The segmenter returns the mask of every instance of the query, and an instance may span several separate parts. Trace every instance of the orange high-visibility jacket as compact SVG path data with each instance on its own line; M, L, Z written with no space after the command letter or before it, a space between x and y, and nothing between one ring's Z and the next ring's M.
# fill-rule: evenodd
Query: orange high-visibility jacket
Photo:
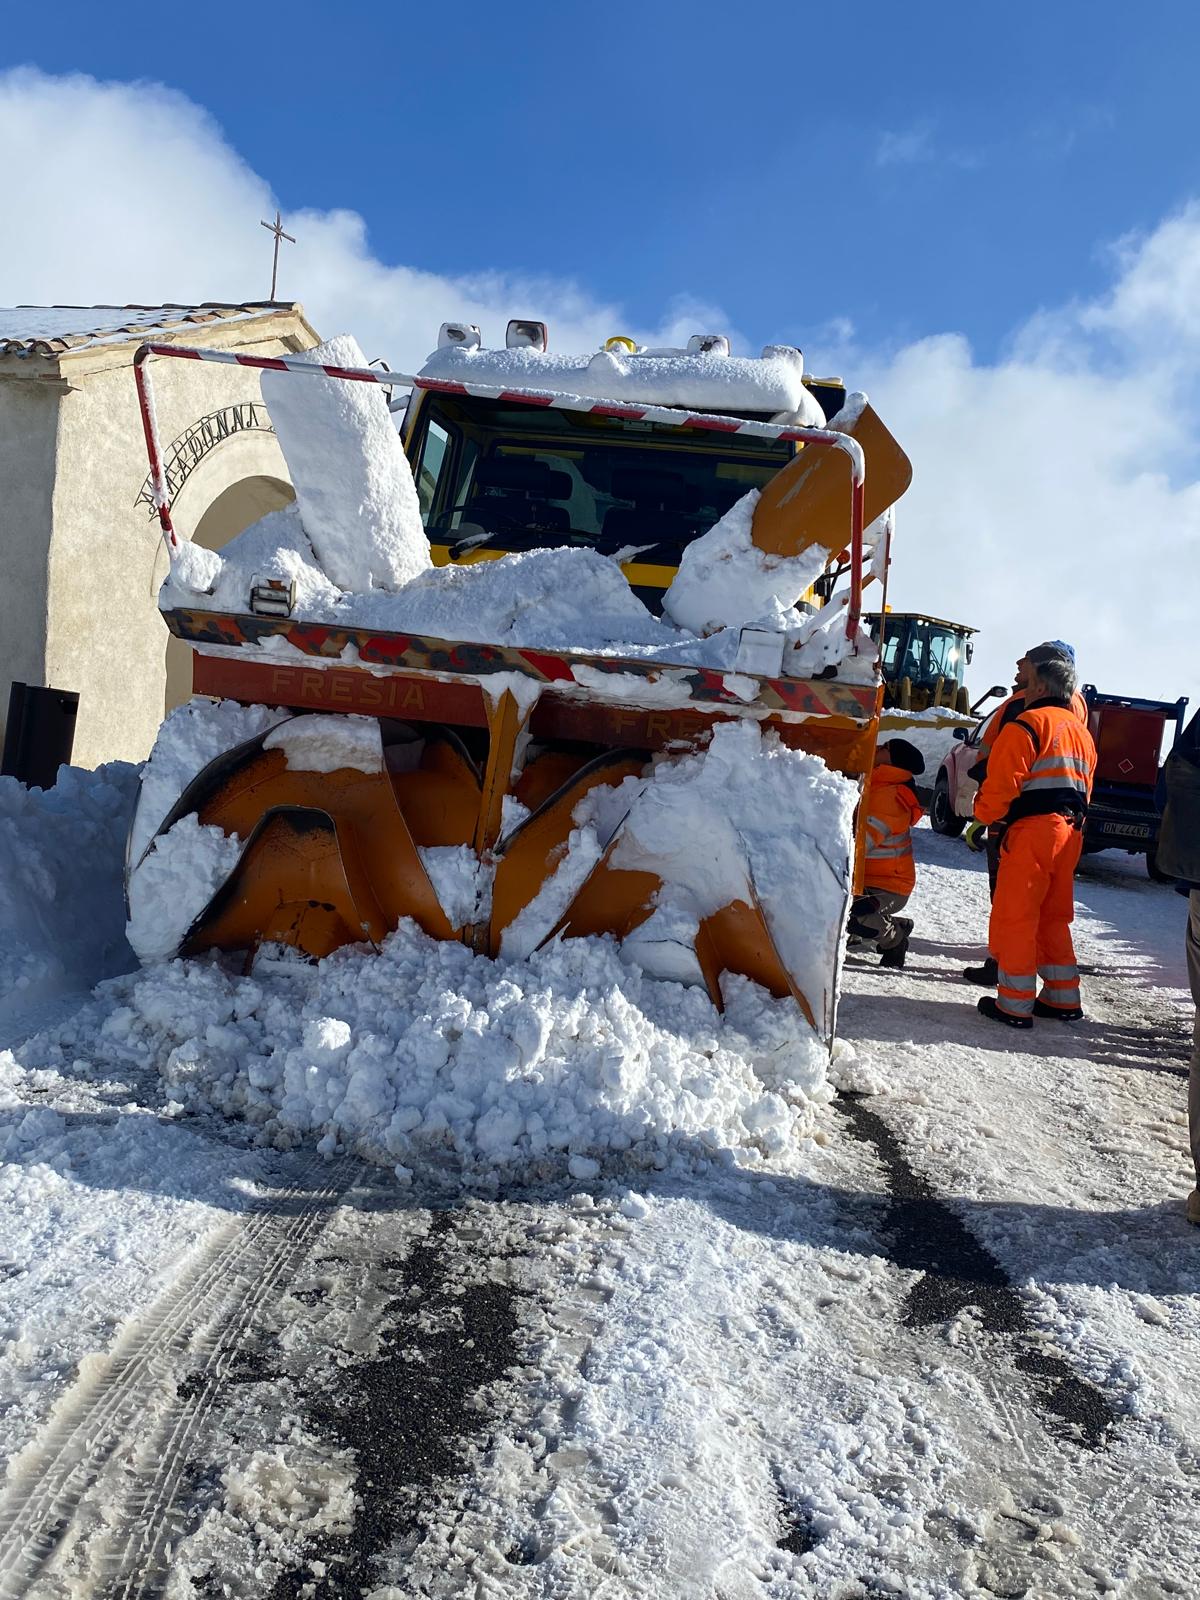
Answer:
M975 818L983 823L1014 822L1023 817L1057 813L1083 815L1090 799L1097 758L1094 742L1087 728L1066 702L1036 701L999 732L990 756L987 775L975 798Z
M910 830L924 813L912 784L912 773L894 765L883 763L873 769L863 801L867 813L865 886L868 892L873 888L909 895L915 887L915 869Z
M1015 693L1009 695L988 718L979 742L980 760L987 760L1001 730L1015 719L1025 707L1025 696ZM1088 706L1082 695L1077 691L1071 696L1070 709L1072 713L1084 727L1088 726Z

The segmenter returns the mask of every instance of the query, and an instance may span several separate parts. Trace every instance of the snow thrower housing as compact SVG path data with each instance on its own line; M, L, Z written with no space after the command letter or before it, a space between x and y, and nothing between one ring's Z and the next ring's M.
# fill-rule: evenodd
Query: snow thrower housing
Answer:
M417 375L145 344L134 361L159 520L173 560L177 553L150 389L150 357L219 361L357 383L413 386L405 441L435 564L499 559L510 552L583 543L618 561L635 591L660 603L688 544L751 488L759 490L752 541L769 565L815 549L848 583L837 603L845 660L814 678L789 671L783 637L745 628L732 669L636 656L472 642L306 619L283 583L256 580L242 610L168 605L163 620L192 647L194 694L251 705L373 719L379 730L379 757L300 771L270 735L228 749L199 773L154 827L131 875L178 820L193 815L240 845L235 865L188 926L179 954L291 946L313 959L363 938L379 942L407 916L428 933L497 956L517 921L544 892L564 860L581 805L603 787L635 796L655 765L705 747L721 723L748 723L854 779L871 769L882 697L871 639L861 624L865 529L908 487L909 462L865 400L834 429L778 420L439 376L428 369ZM703 983L721 1007L723 973L742 973L778 997L791 995L825 1040L834 1028L840 921L818 974L784 952L748 855L739 889L716 906L679 891L661 862L640 864L627 845L626 814L539 939L603 934L636 945L648 970ZM468 914L447 910L429 872L430 851L465 849L486 866L489 886ZM825 861L844 911L854 884L850 841L843 861ZM435 354L461 360L475 351L452 343ZM804 827L800 814L777 818L782 833ZM811 606L827 604L830 585L816 585ZM545 357L537 343L506 354Z

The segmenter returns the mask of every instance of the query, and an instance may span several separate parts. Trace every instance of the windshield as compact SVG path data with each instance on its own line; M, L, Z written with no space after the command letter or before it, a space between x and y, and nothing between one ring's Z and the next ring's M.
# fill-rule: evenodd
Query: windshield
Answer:
M881 665L885 679L895 683L907 677L913 686L934 687L939 679L958 685L963 684L965 673L965 644L960 634L952 628L932 621L899 614L887 614ZM878 639L881 619L875 616L869 619L869 626L873 636Z
M636 558L677 565L684 544L705 531L750 489L759 488L794 454L789 442L682 435L678 428L499 401L429 395L422 408L412 449L423 519L431 542L448 545L455 556L485 542L510 550L581 543L627 562Z

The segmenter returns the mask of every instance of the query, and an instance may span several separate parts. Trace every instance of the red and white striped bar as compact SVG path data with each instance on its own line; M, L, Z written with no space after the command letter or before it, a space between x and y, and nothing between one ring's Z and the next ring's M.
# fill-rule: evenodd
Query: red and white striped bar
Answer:
M149 462L153 496L169 557L178 549L158 435L148 361L153 356L202 361L387 386L413 387L438 392L595 414L613 419L642 421L693 430L797 442L805 445L841 449L851 464L851 591L846 623L847 637L854 639L861 616L865 459L861 446L850 436L828 429L800 428L662 406L624 404L551 391L505 389L489 385L469 384L367 368L348 368L309 361L299 357L258 357L227 351L148 343L141 345L134 356L135 379Z

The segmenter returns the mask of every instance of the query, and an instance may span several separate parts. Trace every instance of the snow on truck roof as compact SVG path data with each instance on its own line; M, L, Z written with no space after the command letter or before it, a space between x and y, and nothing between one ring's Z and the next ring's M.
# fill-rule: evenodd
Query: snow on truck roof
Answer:
M435 350L419 373L419 377L513 389L553 391L601 401L631 402L717 412L757 413L772 417L785 412L801 426L825 426L823 409L805 385L802 352L783 346L768 346L759 358L672 349L635 351L607 348L595 353L574 355L533 348L483 349L451 344Z

